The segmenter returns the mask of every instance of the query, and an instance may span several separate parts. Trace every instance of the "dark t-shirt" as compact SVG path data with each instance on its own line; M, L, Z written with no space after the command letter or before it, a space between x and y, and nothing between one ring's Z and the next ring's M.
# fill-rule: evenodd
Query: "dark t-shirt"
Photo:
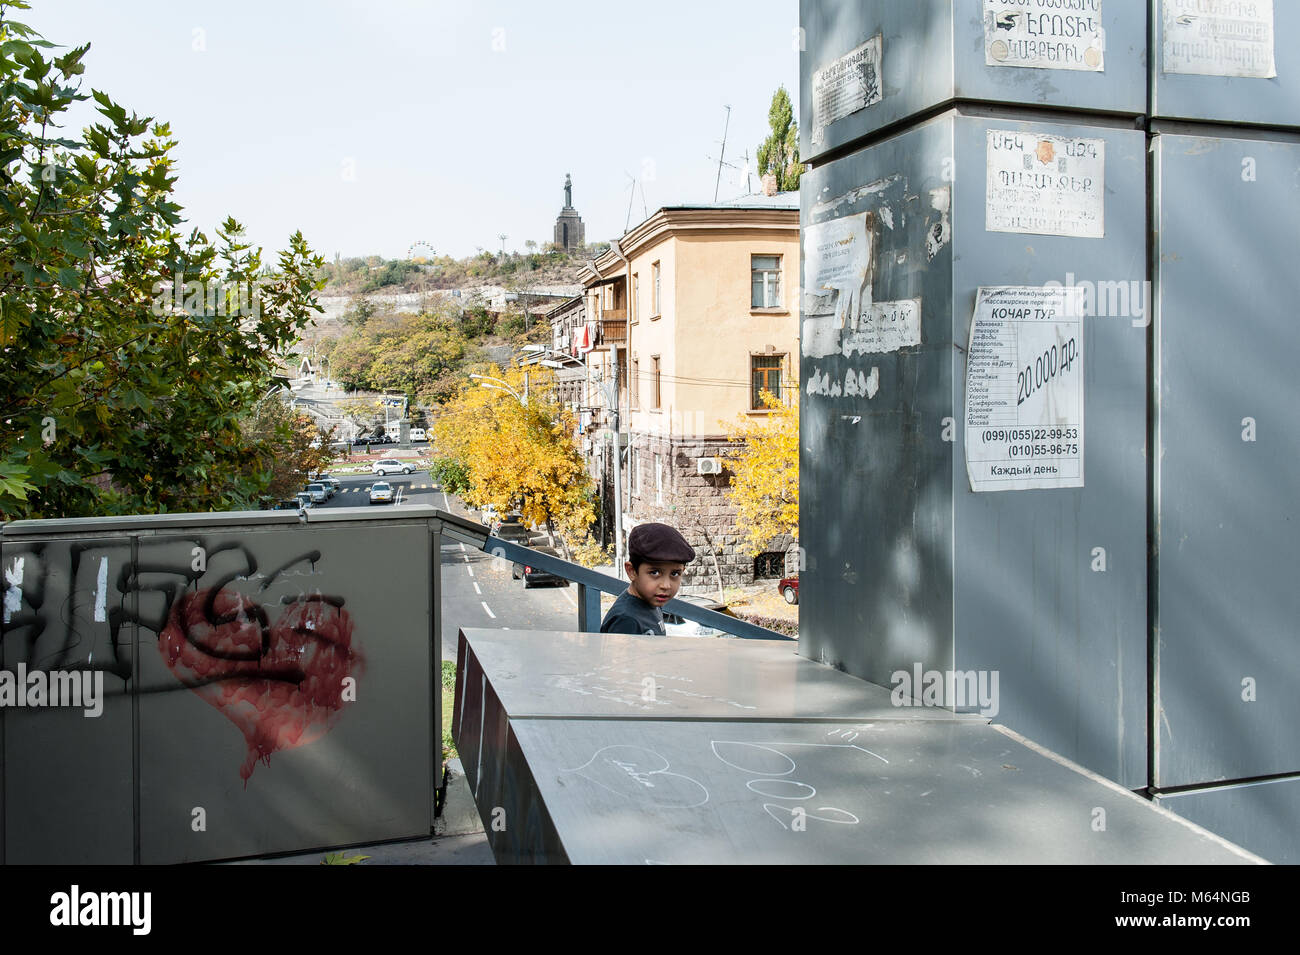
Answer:
M601 633L615 633L661 635L666 635L662 611L633 594L628 590L619 596L604 617L600 629Z

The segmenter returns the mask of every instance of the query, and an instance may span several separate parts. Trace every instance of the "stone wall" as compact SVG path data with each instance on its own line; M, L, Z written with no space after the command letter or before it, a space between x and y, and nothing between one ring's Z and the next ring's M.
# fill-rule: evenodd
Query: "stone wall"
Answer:
M732 472L726 463L731 445L724 439L698 439L639 434L633 434L630 441L641 472L640 495L633 492L626 508L634 521L659 521L676 527L697 552L697 558L687 569L683 586L690 589L716 588L719 574L725 587L755 583L754 560L737 526L737 508L728 501ZM697 469L697 460L706 457L718 458L723 464L722 473L714 475L700 475ZM656 454L663 456L662 505L657 498L654 467ZM770 550L784 551L792 541L788 538L771 541Z

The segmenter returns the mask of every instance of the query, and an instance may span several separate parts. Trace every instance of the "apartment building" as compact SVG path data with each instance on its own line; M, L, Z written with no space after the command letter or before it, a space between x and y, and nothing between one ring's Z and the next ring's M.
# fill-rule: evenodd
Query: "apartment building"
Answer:
M609 428L608 397L617 370L620 427L628 442L622 475L623 532L643 521L662 521L677 526L699 554L688 574L687 587L742 583L781 575L790 539L775 539L758 559L743 545L727 495L730 480L723 423L766 416L758 392L766 387L787 399L798 385L799 202L797 192L773 193L718 203L663 207L611 245L583 274L588 376L583 406L591 411L592 423L584 442L606 506L600 526L608 542L614 526L611 443L599 430Z

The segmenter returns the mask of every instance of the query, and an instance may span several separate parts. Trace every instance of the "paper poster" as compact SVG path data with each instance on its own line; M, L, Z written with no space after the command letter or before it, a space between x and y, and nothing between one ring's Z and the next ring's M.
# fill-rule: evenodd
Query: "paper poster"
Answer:
M1273 0L1162 0L1162 69L1166 73L1262 78L1276 78Z
M978 291L968 347L964 419L967 472L973 492L1084 486L1084 374L1082 289L1076 287L982 287Z
M855 327L843 335L841 347L844 357L850 357L855 353L872 354L893 352L907 346L919 345L921 341L921 308L919 299L888 302L868 303L862 307Z
M812 357L824 357L840 349L840 329L855 324L863 300L870 301L870 290L867 281L871 252L871 235L867 227L867 212L808 226L804 231L802 307L803 317L802 353Z
M1104 140L1070 138L1004 129L988 129L987 134L986 231L1098 238L1104 237Z
M813 114L812 143L819 143L823 140L825 128L834 122L880 101L882 97L881 64L882 48L882 36L878 34L823 69L814 71L812 105Z
M1065 4L1060 0L984 0L984 26L986 65L1104 72L1105 33L1102 27L1102 0L1073 0Z

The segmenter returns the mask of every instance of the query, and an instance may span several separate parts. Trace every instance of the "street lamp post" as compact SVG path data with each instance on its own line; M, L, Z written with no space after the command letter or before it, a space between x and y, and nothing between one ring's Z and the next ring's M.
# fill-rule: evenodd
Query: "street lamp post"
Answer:
M480 386L497 390L502 390L510 394L524 406L527 407L528 389L528 377L525 375L525 384L524 395L520 396L506 381L495 377L476 374L470 374L471 379L479 380Z
M621 473L621 442L619 417L618 366L616 361L612 366L613 370L612 378L603 383L603 390L609 412L610 410L613 439L614 500L615 572L617 575L624 564L622 532Z

